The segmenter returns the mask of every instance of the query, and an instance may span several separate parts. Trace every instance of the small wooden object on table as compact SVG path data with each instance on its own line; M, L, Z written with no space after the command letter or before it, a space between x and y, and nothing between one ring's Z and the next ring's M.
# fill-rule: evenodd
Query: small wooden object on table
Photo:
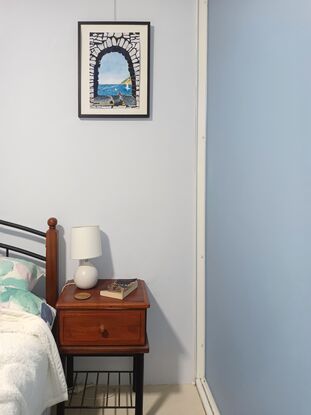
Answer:
M133 378L132 387L135 392L135 405L131 404L126 408L135 408L135 415L143 415L143 391L144 353L149 353L149 347L146 330L147 310L150 306L147 293L146 286L143 280L138 280L138 288L122 300L106 297L100 295L100 290L105 290L112 280L104 279L99 281L95 287L86 291L91 294L90 298L82 301L74 298L77 293L85 291L79 289L73 284L66 286L60 295L56 306L58 314L58 336L59 350L66 365L68 387L73 387L79 372L74 370L74 356L133 356L133 371L129 371L129 380ZM58 415L64 414L64 408L78 408L70 405L71 397L68 403L58 405ZM120 405L111 406L107 405L97 406L95 396L93 408L120 408ZM79 408L91 408L88 406L84 406L83 398ZM98 371L98 373L107 373L109 378L109 371Z

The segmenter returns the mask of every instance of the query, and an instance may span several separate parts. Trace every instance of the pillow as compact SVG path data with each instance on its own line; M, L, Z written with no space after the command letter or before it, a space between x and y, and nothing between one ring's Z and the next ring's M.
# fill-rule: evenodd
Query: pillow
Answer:
M45 300L38 297L34 294L29 291L24 291L26 290L16 288L0 286L0 307L6 308L13 309L26 312L39 316L47 323L50 328L52 328L56 314L56 310L54 308L47 304Z
M8 257L0 257L0 286L11 287L31 291L34 287L38 281L45 273L43 269L37 265L29 261L16 258Z

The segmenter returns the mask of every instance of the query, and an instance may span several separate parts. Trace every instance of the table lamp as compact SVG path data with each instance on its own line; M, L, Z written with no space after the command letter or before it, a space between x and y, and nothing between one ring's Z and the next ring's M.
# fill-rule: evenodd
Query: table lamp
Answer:
M96 285L98 278L98 272L96 268L89 260L89 259L101 256L102 252L100 232L99 226L80 226L72 228L71 237L71 255L72 259L80 259L80 264L76 271L74 278L74 281L77 287L83 289L88 289L93 287Z

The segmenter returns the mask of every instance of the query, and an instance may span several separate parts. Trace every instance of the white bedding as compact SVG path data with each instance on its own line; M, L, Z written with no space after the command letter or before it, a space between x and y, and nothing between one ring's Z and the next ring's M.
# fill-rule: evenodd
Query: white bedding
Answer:
M13 310L0 309L0 415L39 415L48 407L67 399L67 388L62 366L57 348L52 334L46 323L39 317L26 313Z

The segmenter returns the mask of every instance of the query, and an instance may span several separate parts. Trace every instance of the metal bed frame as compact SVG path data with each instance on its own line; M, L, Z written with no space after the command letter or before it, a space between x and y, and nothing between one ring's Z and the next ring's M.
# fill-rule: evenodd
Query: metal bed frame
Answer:
M26 250L15 246L5 244L0 242L0 248L2 248L6 250L6 256L9 257L9 252L12 251L20 253L28 256L33 257L42 261L46 261L46 256L43 256L31 251ZM2 220L0 220L0 225L6 226L12 228L18 229L29 233L37 235L41 237L46 238L46 233L38 230L21 225L14 223Z
M26 226L3 220L0 220L0 225L10 228L17 229L21 231L36 235L45 239L46 251L46 256L19 247L0 242L0 249L5 250L6 256L9 257L11 251L46 262L46 300L51 306L55 307L58 294L58 233L56 227L57 223L57 219L52 217L48 219L47 224L48 222L49 229L45 232L32 228Z

